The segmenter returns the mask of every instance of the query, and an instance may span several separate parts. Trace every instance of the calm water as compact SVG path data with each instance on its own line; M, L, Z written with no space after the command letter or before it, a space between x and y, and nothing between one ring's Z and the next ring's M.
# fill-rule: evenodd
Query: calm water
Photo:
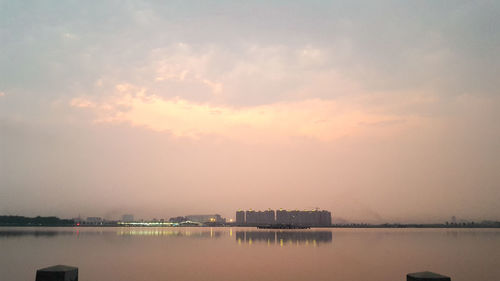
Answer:
M258 230L251 228L4 228L0 228L0 281L34 281L36 269L55 264L65 264L79 267L81 281L101 281L212 280L222 281L227 280L298 280L302 281L339 280L405 280L406 273L427 270L450 275L454 281L500 280L500 229L321 229L282 231Z

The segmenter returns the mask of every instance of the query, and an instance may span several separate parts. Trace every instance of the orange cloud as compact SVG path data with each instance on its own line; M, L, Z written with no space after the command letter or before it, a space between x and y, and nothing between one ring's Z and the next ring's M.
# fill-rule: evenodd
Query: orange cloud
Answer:
M142 90L138 95L122 93L109 100L99 103L86 98L80 98L71 100L71 106L90 108L95 111L97 115L96 122L127 122L134 126L143 126L155 131L165 131L180 137L198 138L204 135L212 135L249 141L293 137L303 137L326 141L332 140L343 137L370 134L376 134L382 130L386 133L403 128L409 125L421 123L423 119L415 117L405 117L375 113L371 113L360 106L346 101L341 101L314 99L292 102L287 102L242 108L204 103L196 103L179 98L169 99L164 99L158 96L145 94ZM367 124L384 124L384 126L367 126Z

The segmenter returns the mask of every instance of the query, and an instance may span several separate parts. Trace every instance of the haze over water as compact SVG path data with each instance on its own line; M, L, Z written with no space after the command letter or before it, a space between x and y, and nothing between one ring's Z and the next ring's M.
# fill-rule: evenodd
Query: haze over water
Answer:
M497 280L500 275L500 230L496 229L321 229L299 230L259 230L253 228L129 228L0 228L0 275L3 280L34 281L35 269L56 264L78 265L81 281L105 280L112 281L176 280L181 281L211 280L216 281L292 280L343 281L404 280L407 273L425 270L433 271L451 276L453 281L483 281Z

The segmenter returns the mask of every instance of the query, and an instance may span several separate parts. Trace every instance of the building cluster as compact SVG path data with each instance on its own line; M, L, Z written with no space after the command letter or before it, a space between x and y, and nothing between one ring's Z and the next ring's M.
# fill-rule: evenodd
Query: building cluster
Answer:
M275 222L275 211L273 210L260 211L248 210L244 215L245 223L248 224L274 224Z
M106 220L101 217L87 217L86 219L79 217L81 216L72 219L77 226L105 226L113 224L117 223L114 221Z
M80 217L73 218L74 224L78 226L220 226L226 224L226 219L218 214L205 214L174 217L167 219L158 219L154 218L149 220L139 219L135 218L133 214L125 214L118 220L107 220L100 217L88 217L84 219Z
M282 209L274 211L269 209L264 211L246 210L248 211L238 210L236 213L236 225L243 225L253 226L258 225L270 225L277 224L284 225L307 226L330 226L332 219L330 211L314 209L316 210L284 210Z
M224 224L226 221L226 219L222 217L218 214L204 214L200 215L193 215L183 216L173 217L169 219L169 222L172 223L187 224L185 223L206 224L212 224L210 225L219 224Z
M226 222L226 219L221 217L219 214L212 214L208 215L190 215L186 216L187 221L202 223L217 223L221 224Z

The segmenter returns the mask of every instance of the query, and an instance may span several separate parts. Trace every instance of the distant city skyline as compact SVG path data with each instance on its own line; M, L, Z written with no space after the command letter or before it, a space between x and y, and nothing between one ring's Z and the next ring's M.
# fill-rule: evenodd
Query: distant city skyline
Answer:
M101 222L130 222L153 221L172 222L193 221L203 223L209 222L226 223L233 223L240 226L245 225L253 226L258 225L279 223L284 224L290 223L277 219L278 212L309 212L320 211L329 213L329 219L332 225L357 224L384 224L382 223L396 224L400 223L405 224L444 224L482 223L489 222L495 223L498 221L481 218L459 218L452 216L448 220L436 221L414 221L410 220L388 221L352 220L340 217L334 217L332 213L326 210L321 210L318 208L311 210L306 209L300 210L295 208L287 210L283 209L272 210L271 208L264 210L254 210L251 208L247 210L238 209L235 214L226 216L217 213L211 214L163 216L162 215L137 217L133 214L124 214L120 216L109 216L105 217L99 216L83 216L80 214L75 217L61 217L64 219L71 219L77 222L84 222L92 224L98 224ZM247 224L247 212L267 214L271 211L273 219L267 220L250 221L250 224ZM194 219L196 217L205 219Z
M317 209L311 210L286 210L282 209L274 210L268 209L266 210L237 210L235 216L237 225L257 226L262 225L283 225L306 226L330 226L332 223L332 215L330 211Z
M500 61L500 2L496 1L231 1L23 1L0 1L0 214L38 216L119 218L125 214L134 214L135 218L165 218L195 214L219 214L230 219L236 209L323 209L331 211L334 218L357 222L446 222L452 217L468 220L500 220L500 81L498 77Z

